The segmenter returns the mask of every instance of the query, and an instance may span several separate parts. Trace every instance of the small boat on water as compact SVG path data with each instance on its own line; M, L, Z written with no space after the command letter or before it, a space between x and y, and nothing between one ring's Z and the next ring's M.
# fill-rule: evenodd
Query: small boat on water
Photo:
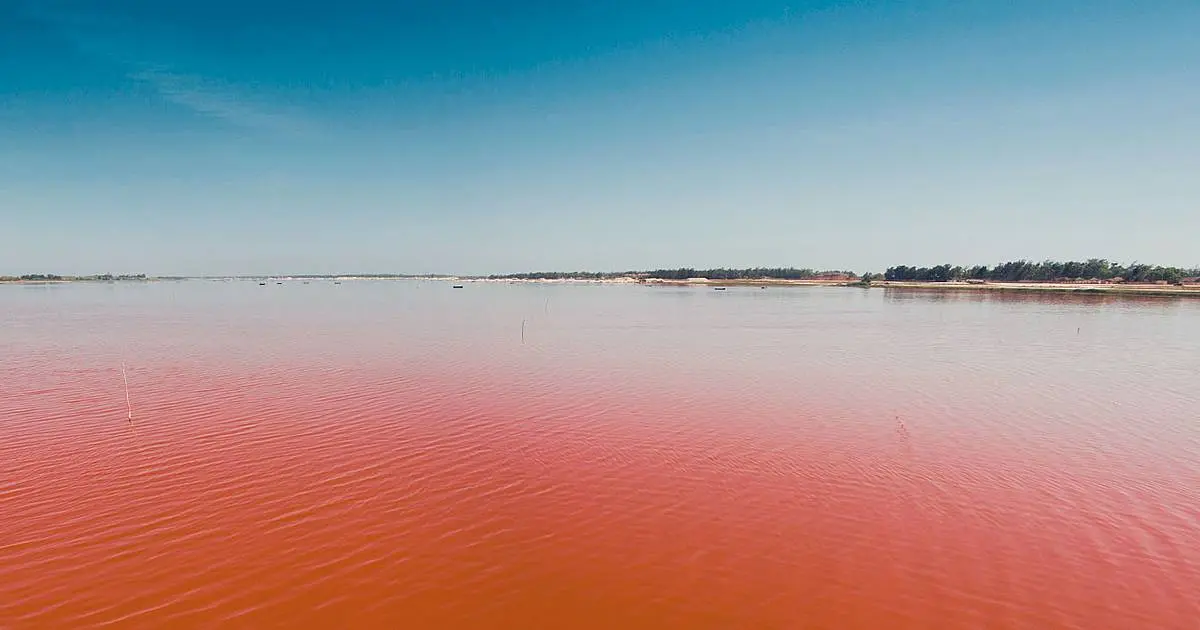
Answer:
M452 288L455 289L461 289L465 287L462 285L453 285Z
M714 287L714 290L719 291L725 291L726 289L726 287Z
M258 282L259 286L266 286L266 282Z

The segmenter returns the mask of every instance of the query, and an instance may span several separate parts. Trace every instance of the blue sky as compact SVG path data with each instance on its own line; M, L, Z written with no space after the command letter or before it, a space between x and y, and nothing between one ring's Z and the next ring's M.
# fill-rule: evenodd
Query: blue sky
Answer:
M398 272L480 273L537 270L783 265L879 270L890 264L988 263L1017 258L1109 258L1184 265L1200 265L1200 4L1192 0L790 2L683 0L516 2L316 2L104 0L7 0L0 2L0 273L141 272L163 274Z

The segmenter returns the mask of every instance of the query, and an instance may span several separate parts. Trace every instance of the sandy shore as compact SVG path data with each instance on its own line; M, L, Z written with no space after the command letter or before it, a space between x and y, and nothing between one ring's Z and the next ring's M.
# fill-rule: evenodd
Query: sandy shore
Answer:
M1131 294L1200 297L1200 285L1118 284L1083 283L1001 282L972 283L962 282L921 282L877 281L872 283L872 287L951 291L957 290L980 291L1018 291L1105 294Z

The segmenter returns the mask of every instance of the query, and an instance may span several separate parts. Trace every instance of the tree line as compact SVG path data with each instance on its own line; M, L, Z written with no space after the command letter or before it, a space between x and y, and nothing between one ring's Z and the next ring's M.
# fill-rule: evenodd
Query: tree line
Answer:
M1124 265L1103 259L1094 258L1084 261L1053 261L1033 262L1025 260L1003 262L992 267L986 266L961 267L945 264L928 267L922 267L901 265L888 268L882 277L887 281L902 281L941 282L972 280L1006 282L1043 282L1084 280L1091 281L1120 281L1136 283L1152 283L1156 282L1179 283L1185 278L1200 276L1200 269L1188 269L1135 263Z
M54 281L104 281L127 280L144 280L148 278L145 274L123 275L104 274L81 276L66 276L55 274L26 274L17 276L0 276L0 281L29 281L34 282L41 281L45 282Z

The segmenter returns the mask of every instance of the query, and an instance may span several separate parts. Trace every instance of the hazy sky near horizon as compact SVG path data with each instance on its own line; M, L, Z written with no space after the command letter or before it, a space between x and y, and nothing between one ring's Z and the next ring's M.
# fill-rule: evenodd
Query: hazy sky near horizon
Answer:
M391 272L479 273L542 270L781 265L878 270L890 264L988 263L1017 258L1108 258L1183 265L1200 265L1200 1L985 0L839 1L710 0L317 2L104 0L0 0L0 273L127 273L177 274Z

